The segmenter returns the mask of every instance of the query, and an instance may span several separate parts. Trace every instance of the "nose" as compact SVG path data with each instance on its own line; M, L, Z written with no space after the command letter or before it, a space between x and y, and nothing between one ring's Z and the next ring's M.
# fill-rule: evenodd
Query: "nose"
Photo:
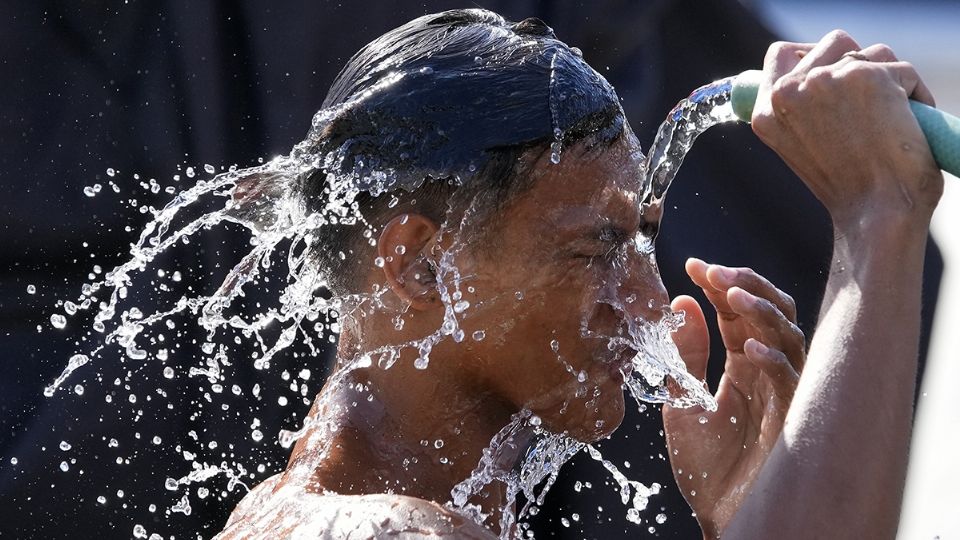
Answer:
M662 281L654 255L650 254L633 254L624 266L623 271L619 279L616 293L625 311L626 316L635 318L639 317L652 322L659 321L663 316L664 308L669 306L669 296Z

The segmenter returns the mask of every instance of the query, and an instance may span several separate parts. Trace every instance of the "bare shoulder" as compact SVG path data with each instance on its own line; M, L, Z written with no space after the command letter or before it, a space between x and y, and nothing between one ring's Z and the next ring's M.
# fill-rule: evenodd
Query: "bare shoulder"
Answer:
M488 540L496 538L492 533L472 521L433 502L401 495L380 494L364 495L328 495L305 492L302 488L283 485L280 474L261 483L244 498L232 514L225 529L216 538L223 540L281 538L312 539L356 539L388 536L402 539L437 538L460 538L474 540Z

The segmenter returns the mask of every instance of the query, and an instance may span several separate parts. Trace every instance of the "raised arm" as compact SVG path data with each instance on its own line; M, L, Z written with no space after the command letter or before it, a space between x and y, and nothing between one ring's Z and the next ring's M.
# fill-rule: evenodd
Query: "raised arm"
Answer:
M932 98L909 63L899 62L887 46L875 45L862 50L845 32L832 32L815 45L777 44L770 48L765 64L766 79L752 120L756 133L783 157L831 213L835 231L834 254L820 321L780 438L742 506L722 534L723 538L893 538L896 534L908 456L919 339L921 278L930 218L942 192L942 176L908 107L907 97L930 103Z

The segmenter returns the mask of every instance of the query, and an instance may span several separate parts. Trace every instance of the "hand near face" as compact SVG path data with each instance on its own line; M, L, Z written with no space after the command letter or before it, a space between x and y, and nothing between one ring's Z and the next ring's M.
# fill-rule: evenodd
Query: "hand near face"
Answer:
M685 269L694 282L701 287L716 310L720 329L727 352L725 367L716 395L718 410L711 413L699 407L680 409L664 405L663 418L672 467L679 486L707 535L718 536L739 507L779 436L805 359L805 339L796 325L796 312L792 298L749 269L709 265L697 259L689 259ZM681 296L672 301L672 310L685 312L685 325L676 332L674 339L689 371L700 379L705 377L710 346L703 311L693 297Z

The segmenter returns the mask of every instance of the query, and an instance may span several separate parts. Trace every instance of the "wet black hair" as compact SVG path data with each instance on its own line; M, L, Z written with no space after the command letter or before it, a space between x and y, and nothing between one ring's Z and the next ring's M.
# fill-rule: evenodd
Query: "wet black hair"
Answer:
M522 160L523 155L555 152L585 141L592 147L605 147L619 138L627 125L618 97L609 83L583 60L580 51L558 40L549 26L534 17L515 24L492 12L479 9L449 11L420 17L379 37L353 56L337 77L313 123L310 151L325 158L322 165L300 185L308 207L321 205L330 190L328 175L348 179L360 191L354 202L366 221L375 228L399 212L415 211L442 223L453 193L467 191L486 196L494 208L523 187L532 160ZM315 249L334 292L354 292L357 271L346 264L360 258L358 247L367 241L360 226L323 227Z

